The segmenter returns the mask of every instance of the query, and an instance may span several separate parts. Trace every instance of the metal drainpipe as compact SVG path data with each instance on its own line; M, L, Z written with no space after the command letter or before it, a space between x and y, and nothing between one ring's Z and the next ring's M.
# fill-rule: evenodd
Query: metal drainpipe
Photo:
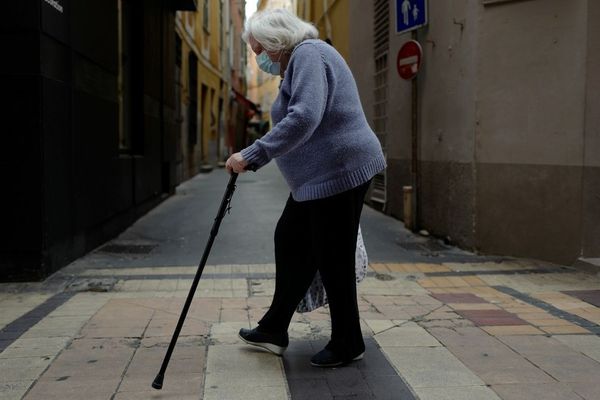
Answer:
M418 75L411 81L412 89L412 94L411 92L412 102L411 133L412 161L413 203L413 219L412 223L413 231L418 231L420 218L420 209L419 202L421 195L420 161L419 156L420 152L419 133L419 120L418 97ZM411 35L413 40L418 40L418 35L417 30L413 30Z
M323 0L324 12L322 19L324 16L325 20L325 23L326 37L333 41L331 25L329 17L329 1L327 0Z

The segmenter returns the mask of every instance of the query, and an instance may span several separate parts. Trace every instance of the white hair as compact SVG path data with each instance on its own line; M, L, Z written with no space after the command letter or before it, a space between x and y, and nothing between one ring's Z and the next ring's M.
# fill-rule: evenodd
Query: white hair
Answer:
M289 50L293 48L302 41L308 39L314 39L318 37L318 31L315 26L301 19L291 12L285 9L272 9L255 12L246 22L244 31L241 38L247 42L250 35L266 50L271 51Z

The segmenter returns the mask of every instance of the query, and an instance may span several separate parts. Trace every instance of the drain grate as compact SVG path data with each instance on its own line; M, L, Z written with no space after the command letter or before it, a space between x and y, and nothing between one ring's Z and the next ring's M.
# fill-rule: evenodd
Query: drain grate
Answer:
M99 252L109 253L126 254L147 254L151 252L158 245L152 245L144 244L146 245L136 244L109 244L99 249Z

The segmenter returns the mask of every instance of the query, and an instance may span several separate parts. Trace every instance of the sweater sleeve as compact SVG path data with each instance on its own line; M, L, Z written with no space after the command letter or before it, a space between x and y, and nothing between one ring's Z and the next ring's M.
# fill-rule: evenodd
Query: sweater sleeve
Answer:
M328 87L323 56L315 44L301 44L296 50L286 72L291 73L291 91L286 116L278 123L264 136L256 141L250 146L241 151L242 157L249 163L260 167L266 164L272 159L285 154L307 141L321 122L326 106Z

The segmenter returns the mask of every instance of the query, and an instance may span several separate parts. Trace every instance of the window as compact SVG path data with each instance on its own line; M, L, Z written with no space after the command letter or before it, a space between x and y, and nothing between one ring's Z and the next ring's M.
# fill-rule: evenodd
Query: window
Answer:
M204 0L203 7L203 28L208 34L210 31L210 25L209 27L210 18L209 14L210 10L210 0Z
M182 41L179 35L176 32L175 37L175 58L176 66L181 69L182 63Z
M175 32L175 99L176 97L175 108L176 122L181 122L181 83L182 56L182 41L179 35Z
M224 49L224 35L225 27L223 15L223 0L219 0L219 19L220 23L219 36L220 34L219 43L220 49Z
M198 60L196 56L193 52L190 52L188 61L189 71L188 69L189 89L189 96L190 98L188 108L188 141L189 149L192 150L197 141L197 125L198 103L198 84L197 80L198 76Z
M241 74L244 74L246 69L247 62L248 48L246 43L244 40L240 40L240 52L241 50L240 59L240 68Z
M374 59L375 63L374 86L374 130L385 153L387 132L388 74L389 31L389 0L375 0L374 11ZM385 171L376 175L373 180L372 188L370 197L371 201L381 203L385 208L386 200L387 179Z
M385 149L385 138L387 131L387 108L388 76L389 27L389 2L386 0L375 0L374 41L375 74L374 79L374 129L380 141L383 148Z

